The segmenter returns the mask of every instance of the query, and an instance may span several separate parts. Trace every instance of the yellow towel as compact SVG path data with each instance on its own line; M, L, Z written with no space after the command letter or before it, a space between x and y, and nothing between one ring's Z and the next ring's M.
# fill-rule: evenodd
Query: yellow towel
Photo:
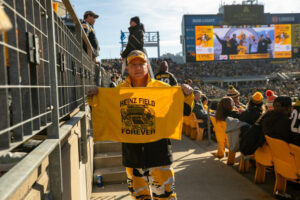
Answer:
M94 141L109 140L128 143L144 143L156 141L165 138L181 140L181 135L183 112L184 96L180 87L160 87L138 88L98 88L98 95L95 95L92 99L88 99L89 105L92 105L92 120L94 132Z

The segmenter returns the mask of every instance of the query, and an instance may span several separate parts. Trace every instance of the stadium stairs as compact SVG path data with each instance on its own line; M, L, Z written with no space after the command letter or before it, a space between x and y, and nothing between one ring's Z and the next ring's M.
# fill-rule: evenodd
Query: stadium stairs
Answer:
M102 176L102 181L103 185L114 184L125 183L126 181L126 173L125 169L122 165L122 158L121 147L122 149L121 143L114 142L110 141L103 141L99 142L95 142L94 145L94 168L93 179L95 184L97 182L96 178L98 175Z

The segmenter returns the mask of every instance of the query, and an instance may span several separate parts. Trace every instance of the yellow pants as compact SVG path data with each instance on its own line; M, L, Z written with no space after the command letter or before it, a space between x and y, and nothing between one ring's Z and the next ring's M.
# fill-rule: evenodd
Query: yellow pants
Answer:
M150 190L151 189L153 200L176 200L176 195L174 187L175 181L174 173L173 169L169 166L160 166L162 167L157 167L145 169L137 168L126 168L128 188L131 196L135 199L140 200L152 200Z

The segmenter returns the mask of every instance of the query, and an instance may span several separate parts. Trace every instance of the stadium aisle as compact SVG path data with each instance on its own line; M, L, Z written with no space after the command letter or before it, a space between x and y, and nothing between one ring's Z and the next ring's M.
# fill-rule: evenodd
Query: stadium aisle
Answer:
M184 136L183 137L182 141L172 141L173 149L174 163L176 183L175 187L179 200L196 200L200 199L207 200L266 200L273 199L272 196L267 193L246 178L241 175L229 166L225 165L208 152L194 142ZM121 184L117 185L109 185L102 188L93 187L94 188L91 200L95 200L113 199L124 200L131 199L128 193L126 184Z

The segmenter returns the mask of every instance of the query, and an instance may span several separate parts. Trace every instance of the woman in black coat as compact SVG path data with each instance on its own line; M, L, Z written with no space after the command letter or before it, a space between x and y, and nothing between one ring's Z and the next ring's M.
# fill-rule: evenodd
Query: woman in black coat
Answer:
M140 21L139 17L136 16L131 18L130 21L129 33L128 42L125 50L124 50L121 55L123 60L124 59L127 58L128 54L132 51L135 50L139 50L145 52L143 48L144 46L144 35L145 31L144 26Z
M251 98L249 101L248 106L248 107L241 115L239 119L244 122L249 123L247 124L253 125L265 110L263 103L263 96L260 92L256 92Z

